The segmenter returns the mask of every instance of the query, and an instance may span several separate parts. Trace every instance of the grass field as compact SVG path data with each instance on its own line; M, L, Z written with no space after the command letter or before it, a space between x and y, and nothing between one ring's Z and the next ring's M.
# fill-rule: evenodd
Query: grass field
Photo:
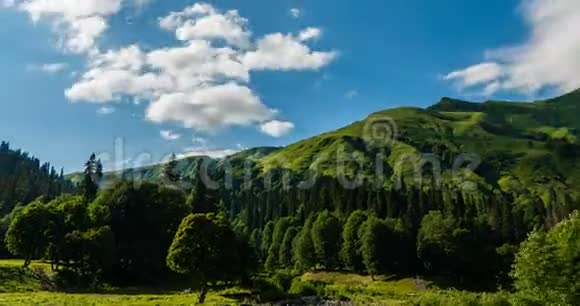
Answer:
M0 294L0 305L4 306L37 305L84 305L125 305L142 306L157 305L161 306L186 305L195 305L198 297L194 294L170 294L148 295L150 294L136 295L106 294L72 294L45 292L33 292L31 293L6 293ZM236 305L240 303L234 299L226 298L215 293L210 293L207 298L207 305Z
M50 274L50 265L42 262L33 262L29 269L22 269L23 260L14 260L0 260L0 306L25 305L133 305L141 305L145 306L152 305L195 305L198 297L195 293L170 292L148 293L139 293L139 289L129 290L110 289L103 293L92 293L74 294L43 291L41 283L31 270L41 268ZM237 299L228 297L246 293L243 289L233 288L218 292L210 292L206 300L208 305L236 305L240 303Z
M481 294L451 290L441 290L428 281L412 278L400 278L380 276L373 280L369 276L340 272L314 272L293 279L290 291L293 295L279 299L292 298L300 299L301 296L322 296L334 300L351 301L355 305L466 305L510 305L508 301L509 295L502 293ZM141 288L110 288L97 293L64 293L43 291L41 283L30 270L41 268L50 274L50 265L40 262L35 262L31 265L32 269L22 269L22 260L0 260L0 306L47 305L91 305L98 306L119 305L143 306L196 305L198 294L175 291L154 291ZM251 295L248 289L230 288L219 291L210 291L206 300L206 305L231 305L250 304L253 302L240 299Z

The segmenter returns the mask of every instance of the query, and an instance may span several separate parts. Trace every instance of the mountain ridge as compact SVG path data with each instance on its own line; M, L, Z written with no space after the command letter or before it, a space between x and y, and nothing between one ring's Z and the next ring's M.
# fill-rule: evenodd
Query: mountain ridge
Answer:
M365 118L338 129L307 138L281 148L261 147L243 151L213 162L218 170L230 167L240 176L243 168L250 165L254 176L263 176L276 169L289 171L299 176L314 172L324 176L335 177L343 175L351 177L360 172L364 178L372 179L375 175L372 170L378 153L384 154L384 166L392 184L399 176L412 176L413 165L422 162L426 155L435 156L441 168L440 177L449 177L457 157L467 154L476 155L481 163L473 172L481 186L486 185L510 193L514 187L514 180L539 194L550 193L552 188L569 189L576 194L580 185L580 169L577 156L580 122L570 112L580 105L580 91L575 91L555 98L529 102L490 101L479 103L444 97L438 103L426 108L402 107L375 112ZM123 170L121 177L159 181L162 167L157 164L145 168ZM375 122L386 125L386 136L397 138L376 146L369 146L369 135L365 135ZM180 160L178 168L182 178L192 177L202 161L210 157L193 157ZM403 158L410 160L410 166L399 166ZM347 158L349 162L339 163L342 158ZM350 161L355 156L357 161Z

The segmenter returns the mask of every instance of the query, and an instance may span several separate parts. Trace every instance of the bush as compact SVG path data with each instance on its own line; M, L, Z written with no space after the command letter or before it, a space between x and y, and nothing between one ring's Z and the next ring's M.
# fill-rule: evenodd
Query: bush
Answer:
M99 283L99 279L93 274L80 273L72 269L65 268L56 272L53 277L53 281L56 286L58 290L65 291L73 291L91 289L95 289Z
M291 294L303 296L324 296L325 285L323 283L310 281L306 280L303 280L299 277L293 279L289 292Z
M278 285L274 282L272 278L258 277L254 279L254 284L253 288L257 291L257 300L260 302L268 302L284 299L288 296L284 291L280 289Z
M296 276L292 271L288 270L278 270L271 278L271 282L280 290L284 292L288 292L290 290L293 280Z

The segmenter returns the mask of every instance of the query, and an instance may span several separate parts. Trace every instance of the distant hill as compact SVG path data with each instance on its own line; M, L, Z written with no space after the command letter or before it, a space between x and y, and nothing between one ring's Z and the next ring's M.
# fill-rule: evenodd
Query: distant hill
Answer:
M337 154L358 155L360 165L373 165L378 148L368 148L365 130L376 124L377 133L381 133L381 124L392 125L396 132L396 140L379 149L386 149L385 162L394 176L400 156L408 154L434 153L440 158L444 169L453 162L452 157L465 153L477 154L481 159L482 165L475 171L486 183L498 187L503 179L513 178L529 188L539 185L575 189L580 185L580 165L576 151L580 134L580 91L575 91L566 95L552 99L533 102L516 102L492 101L477 103L447 98L426 109L407 107L387 110L375 113L363 120L337 130L306 139L283 148L254 148L230 156L215 164L230 164L235 167L241 167L244 161L252 161L262 174L272 169L283 168L298 173L316 171L329 176L337 176ZM155 181L159 179L161 166L154 165L135 169L129 169L106 175L117 177ZM178 168L183 177L190 177L193 170L209 157L193 157L180 160ZM354 174L355 168L338 170ZM78 174L69 176L74 180L78 180ZM367 174L372 176L372 169L367 169ZM390 122L380 122L388 117Z
M160 181L162 173L163 164L156 164L137 168L130 168L117 171L111 171L104 174L103 185L108 185L112 182L122 179L127 180L138 180L156 183ZM192 177L203 162L215 168L221 161L206 156L194 156L185 158L178 159L177 171L182 178L187 179ZM260 147L242 151L223 159L233 164L241 163L250 160L258 160L271 153L279 149L275 147ZM82 178L82 173L74 173L66 175L66 178L77 184L81 182Z
M3 215L11 211L14 206L19 203L26 204L40 196L45 196L51 198L65 192L70 192L74 191L73 184L63 177L62 170L58 172L48 163L41 164L40 160L20 150L11 149L9 143L5 142L0 142L0 215Z
M207 157L194 157L180 160L178 168L184 180L191 178L202 162L206 162L215 180L225 180L226 176L231 176L237 188L245 178L257 182L251 196L245 195L245 201L265 202L265 208L275 204L275 197L262 192L266 177L277 188L281 199L287 197L285 189L279 189L284 178L283 173L289 173L291 180L296 183L314 173L326 180L345 178L352 180L358 173L364 185L376 185L378 181L383 190L390 190L400 185L422 187L435 182L444 190L461 194L464 202L488 203L499 197L524 211L529 206L536 210L539 201L547 211L555 210L553 214L563 216L580 202L580 117L580 91L575 91L560 97L532 102L488 101L480 104L445 97L429 108L402 107L374 113L364 119L342 128L300 141L282 148L258 148L247 150L219 160L214 160ZM106 175L111 179L120 177L159 182L162 166L155 165ZM224 192L236 206L243 192L238 189ZM300 200L303 204L327 196L318 194L307 200ZM362 191L348 197L367 197L370 202L373 196L361 195ZM344 197L336 196L335 201L351 201ZM376 169L378 165L382 170L379 178Z

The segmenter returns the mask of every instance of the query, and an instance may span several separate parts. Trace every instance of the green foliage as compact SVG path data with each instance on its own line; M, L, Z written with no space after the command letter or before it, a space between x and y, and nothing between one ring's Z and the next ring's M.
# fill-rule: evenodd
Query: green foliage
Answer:
M389 254L389 249L396 247L393 240L393 231L384 220L379 220L376 216L371 216L361 225L359 234L360 244L360 251L366 271L374 277L374 275L386 271L388 263L393 261L392 258L392 254Z
M547 233L534 231L522 245L516 256L513 274L516 289L525 296L550 304L563 304L578 305L580 301L580 265L578 261L580 257L580 213L576 212L568 219L557 225Z
M338 219L328 211L323 211L318 216L312 227L312 240L317 258L318 262L323 266L327 268L335 267L339 261L339 254L341 246L341 225Z
M64 239L63 249L60 253L64 268L57 271L56 279L55 281L60 288L68 290L73 289L95 288L111 271L115 258L115 240L113 232L108 225L100 228L91 229L84 232L76 231L67 234Z
M280 265L279 261L280 257L280 249L284 239L286 232L292 225L293 219L289 217L285 217L280 219L276 222L272 236L272 240L268 252L268 254L265 265L267 270L272 271L279 267Z
M437 273L444 273L457 257L457 242L455 238L457 231L454 220L449 218L444 218L440 211L431 212L424 217L421 223L421 227L418 234L417 243L417 253L419 258L423 261L425 268L429 271Z
M103 177L103 170L102 166L101 161L96 159L96 155L93 153L85 164L85 167L83 173L83 177L80 188L82 193L87 201L92 201L97 195L99 189L99 185Z
M293 258L297 269L303 271L307 270L314 267L316 263L316 254L314 248L314 244L312 238L312 227L316 216L312 213L306 220L304 225L298 234L293 242Z
M266 224L262 233L261 249L261 253L264 258L268 256L268 252L272 243L272 237L275 225L273 221L269 221Z
M208 174L204 172L204 168L199 168L196 173L195 177L193 179L193 186L189 195L187 199L187 204L192 207L192 213L218 213L220 206L220 199L218 195L216 190L208 188Z
M54 231L56 217L54 213L46 204L40 203L32 203L22 210L12 221L6 233L6 245L9 251L13 254L21 257L25 259L24 267L28 266L32 259L38 259L45 255L46 250L50 242L48 234Z
M0 144L0 218L9 213L19 203L29 203L41 196L51 199L65 192L74 192L74 185L63 177L62 169L59 174L49 163L40 163L39 159L31 156L27 153L20 150L12 150L7 142L2 141ZM0 239L4 239L1 235Z
M167 266L174 271L191 276L193 281L201 288L199 302L203 304L207 291L207 287L215 284L219 281L225 281L234 279L240 276L235 274L239 263L236 236L226 220L222 217L214 214L192 214L183 219L169 250L167 257Z
M115 265L115 280L120 281L127 281L136 282L160 280L159 276L166 272L165 260L169 246L182 219L191 211L191 207L185 204L184 196L181 191L148 183L139 184L132 182L121 182L102 192L98 197L89 207L89 213L95 225L100 226L109 226L114 234L116 243L115 251L117 258Z
M367 214L363 211L357 210L350 214L344 226L342 234L342 239L343 241L340 255L343 262L348 269L355 271L361 271L363 267L362 258L360 252L360 242L358 233L360 226L367 220Z
M286 231L279 250L279 264L284 267L293 267L293 254L292 252L293 242L299 232L300 231L298 227L289 227Z

